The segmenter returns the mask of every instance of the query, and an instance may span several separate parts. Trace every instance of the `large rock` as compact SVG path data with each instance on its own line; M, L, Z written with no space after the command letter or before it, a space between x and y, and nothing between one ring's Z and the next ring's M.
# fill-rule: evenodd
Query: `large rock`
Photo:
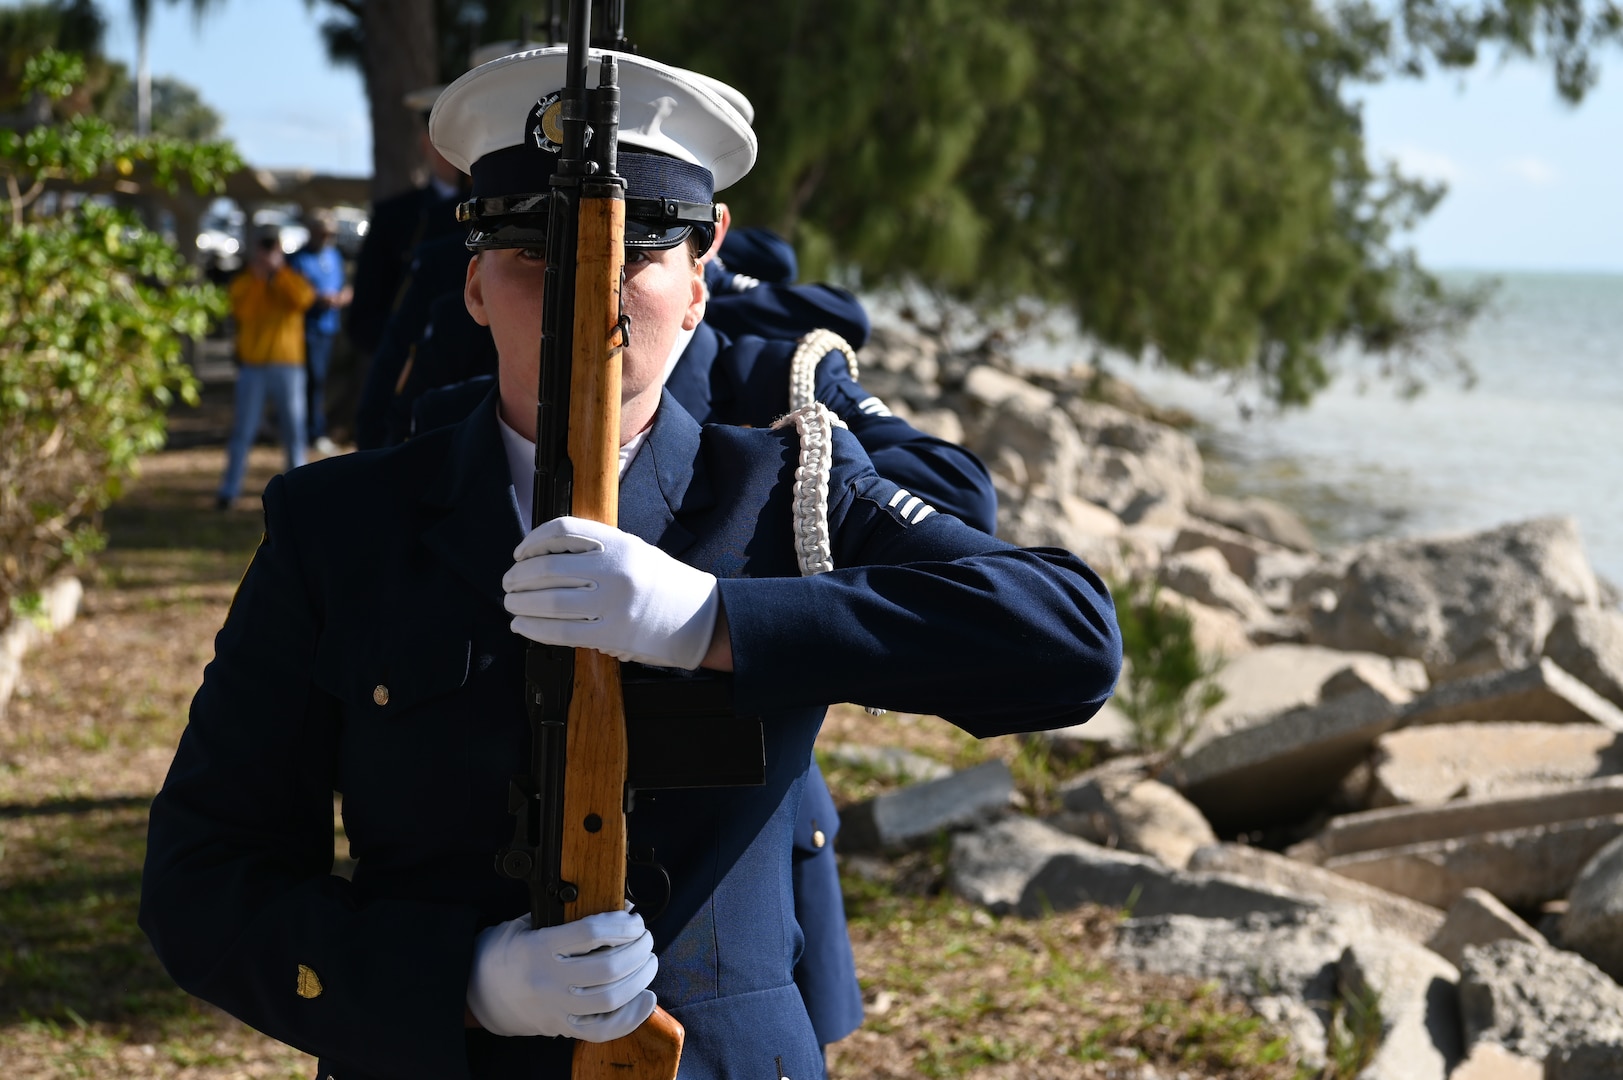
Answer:
M1335 856L1411 844L1623 814L1623 779L1607 778L1556 791L1513 796L1459 800L1434 807L1396 807L1334 817L1316 837L1290 849L1290 856L1316 862Z
M1240 617L1229 611L1202 603L1175 592L1164 590L1158 593L1157 602L1165 607L1177 610L1187 615L1191 623L1191 635L1198 651L1204 655L1231 659L1254 649L1246 624Z
M1257 496L1236 498L1203 493L1191 503L1191 512L1238 531L1298 552L1311 552L1317 547L1313 534L1297 514L1278 502Z
M1371 1063L1358 1075L1365 1080L1445 1080L1463 1056L1463 1040L1455 988L1459 975L1453 965L1425 948L1402 939L1376 937L1351 943L1340 959L1338 975L1342 996L1346 1001L1378 1001L1381 1018L1382 1041Z
M931 409L941 394L940 338L910 328L893 326L875 326L860 355L860 376L863 386L893 406L898 400L915 410Z
M1101 770L1085 774L1061 786L1058 792L1065 814L1053 824L1065 831L1102 845L1153 857L1170 867L1183 869L1198 848L1217 842L1212 829L1197 809L1172 788L1153 779L1123 771Z
M1263 623L1273 619L1273 612L1230 568L1222 553L1212 546L1169 556L1162 565L1159 578L1162 585L1203 604L1231 612L1248 624Z
M1308 814L1324 803L1344 777L1365 758L1376 739L1396 723L1397 705L1376 690L1365 688L1320 705L1292 710L1256 725L1226 733L1196 746L1176 765L1177 785L1221 834L1268 826Z
M1003 761L992 761L939 779L923 782L856 804L842 813L841 849L854 852L900 849L928 841L943 830L968 828L996 816L1008 808L1015 791L1012 775Z
M1176 532L1170 551L1174 554L1211 547L1219 551L1234 574L1247 583L1252 583L1257 574L1259 562L1266 558L1287 551L1269 542L1214 522L1190 517L1182 523ZM1308 557L1292 552L1292 557L1300 562L1312 562Z
M1485 797L1548 788L1623 772L1623 747L1616 733L1593 724L1455 724L1403 729L1384 734L1375 745L1372 806L1433 805L1464 797Z
M1473 1046L1470 1053L1450 1076L1448 1080L1545 1080L1544 1066L1540 1062L1515 1055L1494 1043L1483 1041Z
M1546 944L1538 932L1517 916L1494 896L1484 890L1473 888L1466 890L1448 911L1442 924L1425 943L1427 947L1457 966L1462 961L1465 948L1472 946L1484 946L1502 940L1519 940L1538 947Z
M1221 873L1253 880L1295 895L1317 899L1329 904L1353 906L1361 911L1378 931L1397 935L1417 943L1425 943L1439 931L1444 922L1442 913L1431 907L1296 860L1259 848L1229 842L1206 846L1193 853L1187 868L1194 871Z
M1539 659L1525 668L1470 677L1434 686L1429 692L1414 700L1404 712L1404 726L1478 722L1571 723L1592 723L1623 733L1623 711L1547 659Z
M1623 1032L1614 1032L1608 1036L1577 1032L1565 1036L1545 1058L1542 1080L1616 1080L1623 1075Z
M1296 912L1313 906L1311 901L1226 875L1178 872L1148 857L1110 850L1070 835L1034 819L1015 817L953 837L949 866L950 883L959 894L998 913L1016 913L1030 918L1087 904L1131 908L1137 914L1193 914L1211 918L1238 918L1254 912Z
M1113 698L1106 702L1096 714L1084 723L1061 728L1021 734L1022 740L1046 745L1051 754L1072 759L1090 756L1095 761L1120 757L1142 749L1132 723Z
M1232 921L1176 916L1131 919L1118 927L1112 951L1114 962L1129 969L1215 982L1246 999L1258 1013L1288 1032L1303 1063L1316 1067L1324 1064L1330 1003L1337 998L1339 961L1350 941L1372 938L1377 933L1358 910L1340 907L1285 915L1247 917Z
M1623 707L1623 612L1613 608L1577 608L1561 617L1552 628L1544 644L1544 655L1616 705Z
M1204 492L1204 465L1194 438L1171 427L1130 414L1120 408L1074 396L1063 398L1063 411L1070 418L1087 449L1084 474L1078 478L1080 495L1120 513L1145 495L1163 500L1179 510Z
M1445 681L1481 673L1525 667L1541 654L1545 638L1557 619L1572 608L1596 605L1601 594L1572 518L1536 519L1462 537L1379 541L1357 549L1348 561L1344 574L1330 586L1331 597L1313 613L1312 642L1332 647L1411 657L1424 661L1433 681Z
M1515 941L1502 941L1487 946L1467 948L1460 967L1459 1000L1467 1046L1483 1040L1495 1042L1519 1056L1542 1061L1571 1033L1598 1040L1623 1038L1623 988L1576 954Z
M1561 945L1580 954L1615 979L1623 981L1623 837L1612 841L1599 850L1581 870L1568 896L1568 908L1560 923Z
M1623 814L1536 827L1502 831L1332 857L1323 862L1326 869L1439 908L1449 908L1467 888L1483 888L1513 907L1527 909L1566 895L1581 869L1602 846L1623 833Z
M1370 653L1349 653L1312 645L1280 644L1264 646L1228 660L1213 680L1224 692L1224 699L1209 713L1203 729L1212 736L1249 726L1296 708L1320 704L1323 685L1340 671L1356 666L1385 672L1393 683L1407 691L1402 696L1392 695L1394 701L1406 701L1412 695L1426 690L1430 684L1419 661L1383 657Z
M1078 481L1088 453L1074 423L1059 409L1054 395L1005 372L986 366L972 369L964 383L966 445L982 457L991 472L1001 501L1017 506L1033 498L1055 501L1079 495Z

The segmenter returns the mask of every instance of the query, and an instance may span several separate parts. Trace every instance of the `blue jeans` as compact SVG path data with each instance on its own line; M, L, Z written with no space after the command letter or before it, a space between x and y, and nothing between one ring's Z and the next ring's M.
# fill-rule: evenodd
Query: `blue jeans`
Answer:
M325 410L325 385L329 370L336 334L306 328L307 436L311 443L327 434Z
M267 394L275 404L280 428L280 438L287 451L287 463L290 470L304 464L306 443L305 422L305 371L303 365L281 363L245 364L238 365L235 391L233 424L228 446L228 462L218 495L226 499L234 499L240 494L248 456L263 415Z

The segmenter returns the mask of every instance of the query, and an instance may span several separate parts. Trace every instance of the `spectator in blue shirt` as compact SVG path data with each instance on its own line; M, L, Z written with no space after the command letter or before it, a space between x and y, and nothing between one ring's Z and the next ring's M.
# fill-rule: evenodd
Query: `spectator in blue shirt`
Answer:
M310 238L306 246L290 258L290 265L311 284L316 293L316 301L308 310L305 320L308 436L312 447L321 454L332 456L338 449L327 434L325 387L334 344L341 325L340 311L349 304L352 293L345 281L343 257L333 242L336 232L336 220L332 212L323 210L312 215L309 226Z

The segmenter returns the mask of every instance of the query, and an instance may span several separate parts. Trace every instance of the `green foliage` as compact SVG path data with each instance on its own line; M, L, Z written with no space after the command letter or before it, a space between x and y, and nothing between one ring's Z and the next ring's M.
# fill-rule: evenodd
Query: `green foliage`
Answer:
M183 339L200 335L225 306L217 290L196 283L188 262L165 241L100 191L141 192L148 184L171 190L183 176L201 193L220 189L225 174L241 165L228 144L194 144L167 137L138 139L98 118L82 115L63 123L0 131L0 442L7 449L0 461L0 597L27 597L63 564L99 549L96 515L117 495L140 454L162 446L165 410L177 397L194 402L197 389L181 353ZM86 70L80 59L48 50L29 58L21 89L61 97L75 86Z
M1202 374L1254 381L1273 401L1301 405L1331 379L1331 351L1342 341L1360 344L1399 377L1421 375L1440 357L1436 346L1479 308L1480 296L1451 293L1397 244L1398 237L1433 209L1444 190L1369 164L1352 86L1396 73L1471 62L1482 41L1552 59L1562 86L1578 93L1591 77L1590 52L1618 36L1615 5L1582 0L1408 0L1403 4L1301 0L896 0L766 0L742 7L672 0L633 9L633 36L650 55L704 70L741 87L754 101L762 156L753 174L727 195L740 221L773 225L797 241L808 277L836 273L870 287L914 284L1006 325L1015 299L1032 298L1074 314L1085 331L1106 346Z
M1384 1020L1378 992L1368 986L1357 989L1347 988L1332 1002L1327 1049L1327 1064L1320 1080L1350 1080L1361 1075L1373 1061L1380 1047L1383 1036Z
M1124 673L1114 699L1131 724L1138 752L1169 755L1188 743L1202 716L1222 701L1225 692L1211 680L1221 663L1202 655L1195 641L1192 620L1185 611L1160 601L1159 586L1136 583L1114 590L1123 642Z

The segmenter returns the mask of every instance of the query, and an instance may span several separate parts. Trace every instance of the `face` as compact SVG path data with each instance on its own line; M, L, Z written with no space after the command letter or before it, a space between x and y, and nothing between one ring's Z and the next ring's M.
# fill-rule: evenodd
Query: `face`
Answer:
M660 399L661 376L680 330L695 329L704 314L703 269L691 259L685 245L666 250L628 253L621 303L631 322L630 344L622 354L621 440L622 445L651 422ZM469 262L465 291L466 307L476 321L491 328L498 352L502 418L514 429L534 441L545 255L537 249L497 249L481 252Z

